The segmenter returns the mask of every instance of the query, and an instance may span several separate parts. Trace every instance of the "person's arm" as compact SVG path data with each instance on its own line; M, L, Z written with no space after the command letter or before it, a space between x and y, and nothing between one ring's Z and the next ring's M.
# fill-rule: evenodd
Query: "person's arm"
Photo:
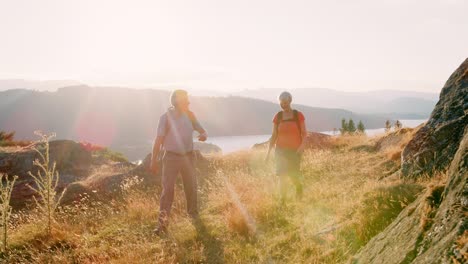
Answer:
M302 153L304 150L307 143L307 131L306 127L305 120L302 120L300 124L301 134L302 139L301 144L298 149L297 151L300 153Z
M198 140L204 142L202 141L206 141L208 137L208 135L206 131L201 125L193 113L189 113L191 114L191 118L193 118L193 126L194 130L198 132L199 133Z
M157 167L159 166L158 162L158 157L167 132L167 117L166 115L162 115L159 120L157 131L157 135L154 141L151 159L150 168L151 172L155 173L156 174L157 173L159 168Z
M198 140L204 142L202 141L206 141L208 137L208 135L205 129L203 129L200 125L200 129L196 129L196 131L199 133Z
M272 136L270 137L267 154L266 155L265 160L268 160L270 155L271 149L275 146L277 138L277 124L275 123L273 123L273 127Z
M155 174L157 173L159 168L158 159L159 153L161 149L162 144L164 140L164 137L162 136L157 136L154 141L152 154L151 161L151 165L150 167L152 172Z

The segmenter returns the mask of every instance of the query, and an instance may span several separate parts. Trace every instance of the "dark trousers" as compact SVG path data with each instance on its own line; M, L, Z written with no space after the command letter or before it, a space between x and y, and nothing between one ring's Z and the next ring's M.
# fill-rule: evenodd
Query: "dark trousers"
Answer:
M197 196L197 182L192 154L184 155L179 155L168 152L166 152L162 161L163 165L162 170L162 185L163 189L160 201L160 209L159 222L161 226L167 226L168 221L174 197L174 189L176 180L179 173L182 177L188 213L191 217L198 217Z

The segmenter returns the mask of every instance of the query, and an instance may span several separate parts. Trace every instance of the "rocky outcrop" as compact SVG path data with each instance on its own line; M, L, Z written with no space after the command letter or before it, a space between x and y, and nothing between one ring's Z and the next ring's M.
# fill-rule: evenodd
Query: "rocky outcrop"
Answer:
M60 175L60 180L58 186L58 191L62 190L71 183L78 180L83 179L89 174L92 166L92 157L91 153L83 148L80 144L70 140L57 140L49 142L50 154L50 166L55 162ZM0 152L0 173L4 173L10 176L17 175L18 177L12 193L11 203L14 208L23 207L26 203L31 202L34 191L29 188L28 185L33 186L35 185L34 181L28 172L35 174L38 170L37 166L33 165L33 161L37 159L41 160L40 156L37 152L30 148L26 148L11 152ZM43 150L43 146L36 144L36 149Z
M468 247L466 243L468 236L468 221L467 217L468 209L468 128L466 131L448 171L449 181L446 186L437 186L427 191L425 195L421 196L413 203L404 209L395 220L382 232L375 237L353 258L352 263L468 263Z
M123 189L122 187L124 183L137 177L145 187L153 188L160 185L161 181L161 171L156 174L150 173L151 154L148 154L141 164L122 173L112 174L99 174L92 175L82 181L78 181L73 183L68 186L64 194L62 201L63 204L68 204L79 199L85 194L92 198L102 200L109 200L109 198L115 198L120 196ZM202 179L204 175L200 172L208 172L209 162L199 151L194 151L194 157L195 167Z
M82 144L69 140L57 140L49 142L49 149L51 166L55 161L59 177L57 190L60 194L65 189L61 204L67 204L80 199L84 194L103 200L107 200L117 197L121 192L123 183L137 176L144 186L152 187L160 184L160 173L155 175L149 172L151 157L150 153L139 166L127 162L115 161L104 152L92 151ZM36 193L28 186L35 186L34 180L28 172L36 173L38 169L33 163L35 159L40 159L40 155L30 147L17 149L13 151L0 151L0 173L4 173L10 176L17 175L18 179L13 189L11 200L13 208L18 209L33 202L32 198ZM194 151L194 157L196 168L199 172L209 171L209 161L198 151ZM44 150L42 145L35 145L40 151Z
M468 263L468 131L467 112L468 102L467 98L468 58L450 78L441 93L440 100L426 125L418 131L406 147L402 155L404 176L414 176L427 172L448 167L448 179L447 184L432 187L423 195L403 210L396 219L382 232L376 236L352 259L351 263Z
M70 140L57 140L49 142L51 165L54 161L58 171L65 174L72 174L81 177L88 175L92 160L91 152L84 149L80 144ZM19 180L29 177L28 171L36 172L38 168L33 165L33 161L40 158L39 154L31 148L24 148L14 152L0 152L0 172L11 175L15 175L19 176ZM44 149L40 144L35 147L41 151Z
M451 263L457 260L461 263L468 263L468 157L468 128L465 131L463 139L448 172L450 179L442 194L441 200L435 202L429 199L432 204L429 213L433 213L437 209L433 219L427 219L427 229L417 248L417 255L413 263L420 263L439 262ZM440 206L437 208L437 202L441 202Z
M449 165L455 154L462 138L464 129L468 122L468 58L461 65L450 77L444 86L441 92L439 101L435 107L428 122L419 130L411 141L406 146L402 154L402 174L407 177L414 177L418 175L444 169Z

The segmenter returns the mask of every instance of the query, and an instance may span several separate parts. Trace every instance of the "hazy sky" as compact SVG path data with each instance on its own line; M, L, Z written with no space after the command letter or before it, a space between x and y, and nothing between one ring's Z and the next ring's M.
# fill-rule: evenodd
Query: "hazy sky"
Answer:
M341 0L305 1L243 0L146 1L88 0L0 0L0 78L51 79L71 79L97 85L149 86L177 85L199 89L222 89L226 91L250 88L269 87L281 88L318 87L350 91L384 89L407 89L432 92L438 92L449 76L468 55L468 1L432 0L417 1L407 0Z

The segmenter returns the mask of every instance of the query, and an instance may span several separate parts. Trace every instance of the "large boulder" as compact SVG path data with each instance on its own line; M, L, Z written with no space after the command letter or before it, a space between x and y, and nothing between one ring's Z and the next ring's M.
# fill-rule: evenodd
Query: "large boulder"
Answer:
M376 236L352 259L351 263L380 263L384 264L403 263L468 263L468 221L467 215L468 209L468 129L465 129L463 138L448 171L449 180L445 186L435 186L402 211L397 218L382 232Z
M446 184L432 186L414 202L405 208L393 222L382 232L376 236L352 259L351 263L468 263L468 122L467 118L468 106L468 58L447 82L441 93L440 100L426 125L420 129L406 147L402 155L404 176L415 176L423 173L448 167L448 179Z
M402 153L402 174L407 177L414 177L424 173L430 173L436 170L443 170L449 165L457 150L460 142L463 136L463 132L468 122L468 58L461 65L450 77L444 86L441 92L439 101L435 107L426 125L419 129L412 140L408 143Z
M88 175L92 160L92 156L90 152L83 148L81 144L75 142L70 140L57 140L49 142L50 164L51 167L55 161L57 170L61 173L68 174L73 174L80 178ZM21 181L21 179L30 177L28 172L36 173L39 168L32 164L34 160L38 159L42 161L39 154L31 148L28 148L21 148L16 151L6 152L0 152L0 172L12 175L17 175ZM44 147L42 143L35 146L40 152L44 151Z
M32 201L32 198L35 193L29 186L35 186L34 179L28 174L30 172L36 175L40 167L33 165L33 161L37 159L42 162L40 155L34 150L30 148L22 148L15 151L10 151L0 152L0 172L12 176L17 175L18 177L12 192L11 203L14 208L18 208L23 206ZM59 176L58 190L59 192L69 185L69 184L78 180L83 179L89 175L92 166L92 154L81 146L80 144L70 140L56 140L49 143L50 162L49 166L52 166L55 161ZM35 146L40 151L44 151L44 145L40 144Z

